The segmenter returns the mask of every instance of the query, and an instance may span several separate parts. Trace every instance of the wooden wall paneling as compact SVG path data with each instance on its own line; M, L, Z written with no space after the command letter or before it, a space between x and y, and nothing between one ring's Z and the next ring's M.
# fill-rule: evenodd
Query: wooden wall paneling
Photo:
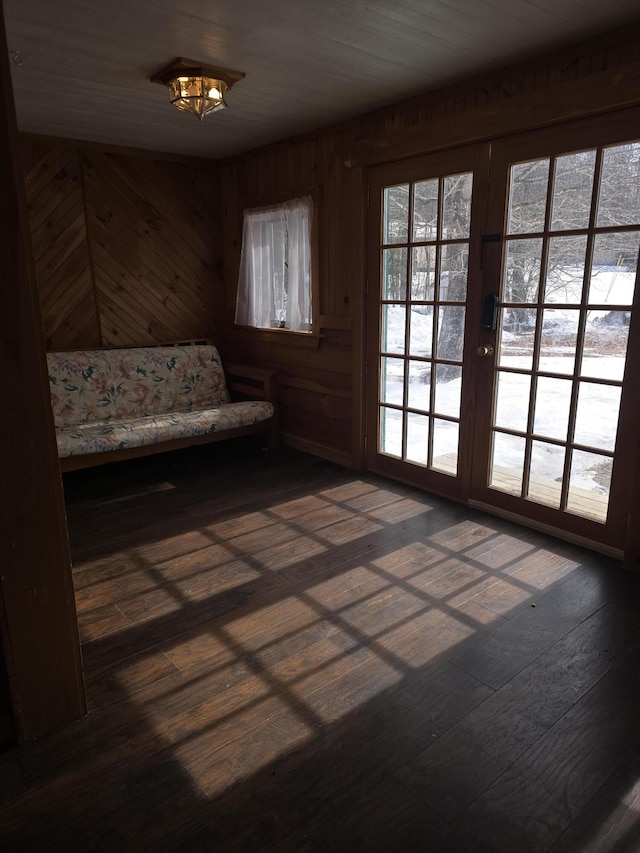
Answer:
M82 180L78 153L70 149L27 144L22 149L25 184L31 230L33 251L45 339L47 349L62 349L80 346L99 346L101 338L93 285L85 219Z
M547 89L535 90L509 100L498 100L450 114L426 125L410 126L384 136L364 140L354 146L353 162L357 164L374 164L418 155L459 145L486 140L560 123L570 119L599 114L640 103L640 61L624 68L562 82L555 85L553 98L549 98Z
M347 467L351 467L351 454L350 449L351 443L350 424L342 420L319 415L306 410L292 407L282 407L280 429L286 444L297 449L308 450L324 458L339 462Z
M84 152L65 145L54 146L26 141L22 146L22 159L28 198L37 276L47 348L58 349L138 344L213 336L225 300L222 283L222 216L217 168L214 163L179 162L106 153L92 148Z
M179 339L185 337L183 329L196 328L202 325L203 319L192 300L182 299L183 288L174 286L168 279L161 263L149 254L145 254L144 263L138 256L134 267L132 258L136 257L136 241L130 234L126 226L117 223L110 227L95 223L92 227L92 255L99 274L95 279L104 286L100 292L101 316L104 311L105 292L109 292L112 297L119 292L123 294L125 303L129 301L139 314L138 327L141 332L147 331L147 327L158 328L158 334L166 334L168 330L174 330L175 334L163 340ZM116 328L111 335L120 334ZM123 246L129 251L122 253ZM165 332L159 329L164 326Z
M349 329L344 329L328 326L325 330L322 339L323 345L329 348L348 351L351 351L351 334Z
M350 356L345 357L344 350L326 348L321 345L316 348L296 347L295 345L267 343L260 341L258 332L254 337L252 333L244 330L237 330L234 339L234 347L239 355L246 360L257 360L260 364L269 362L267 367L279 370L284 367L292 368L295 374L299 368L311 368L322 373L327 372L351 375L351 361Z
M335 292L340 291L343 278L341 267L342 255L340 251L341 229L331 225L337 217L340 221L344 215L342 201L339 158L341 153L340 137L331 135L320 141L319 153L323 167L322 174L323 203L321 209L321 233L325 236L320 245L320 275L322 285L320 289L320 313L327 315L341 315L344 311L344 306L337 307L338 299Z
M115 227L119 226L118 237L122 240L129 239L124 248L124 259L134 267L137 260L144 265L154 264L154 271L157 276L169 279L175 274L176 248L184 249L180 236L180 223L173 224L168 222L148 199L143 188L129 180L125 159L92 153L82 155L87 187L87 207L92 223L95 218L104 225L110 233L115 233ZM199 264L193 258L190 252L185 251L179 262L182 269L189 268L189 272L199 273ZM133 169L135 164L127 164ZM155 240L156 234L161 239Z
M337 387L333 383L329 384L302 377L298 375L294 376L289 375L282 378L282 385L291 388L297 388L321 394L331 394L333 397L351 400L352 394L349 386L343 387ZM322 379L325 380L328 374L322 372ZM341 375L338 374L332 374L333 377Z
M425 153L438 147L485 139L503 132L515 132L532 128L532 121L546 123L637 103L637 68L640 64L640 25L619 30L536 57L530 57L517 64L483 74L471 81L466 79L440 90L359 117L352 125L355 136L362 144L353 149L353 162L378 162ZM475 110L480 119L459 127L452 117ZM517 96L533 95L531 108ZM499 104L507 108L496 115L490 108ZM411 127L419 138L409 143ZM551 87L556 90L551 100L546 95ZM483 108L487 108L486 121L483 117ZM460 133L452 141L451 133ZM477 135L484 130L490 135ZM397 141L392 139L398 133Z
M350 399L352 395L351 384L351 374L334 372L273 360L277 371L280 385L289 387L297 387L321 393L330 393L336 396Z
M89 235L95 267L95 285L105 345L121 345L147 343L187 338L216 336L216 320L223 297L220 269L222 246L221 229L216 227L218 190L214 164L209 175L203 168L185 164L122 157L92 151L83 153Z
M475 79L471 86L466 79L454 86L422 99L421 121L428 121L436 115L446 115L491 103L511 100L518 95L552 87L582 77L596 77L604 72L623 67L640 59L640 25L616 30L573 45L569 45L537 57L528 57L515 65L494 71Z
M319 314L318 319L318 325L321 330L343 330L350 331L352 327L351 316Z
M219 203L219 179L217 167L212 163L200 166L165 162L148 159L131 160L113 157L120 164L119 170L124 179L136 190L142 194L147 202L169 223L175 223L177 237L181 244L189 248L187 255L191 262L195 261L195 267L200 277L212 273L217 277L216 286L221 285L221 229L222 219Z
M282 388L279 398L285 407L307 412L320 416L324 416L350 424L350 400L341 395L334 395L330 389L320 391L316 390L300 388L293 385L289 385Z
M46 312L43 318L43 325L47 350L70 348L88 344L100 346L101 340L94 293L89 269L83 268L75 276L68 265L64 264L42 289L41 294L42 303L46 306ZM55 287L57 281L61 286Z
M56 323L55 335L45 339L47 351L98 347L102 345L101 331L96 326L96 302L93 287L89 290L83 287L83 296L73 307L73 311L65 312L65 316L58 318L57 311L59 307L64 312L64 307L55 305L51 312L52 321ZM48 327L45 323L45 334Z
M0 576L0 631L8 673L17 733L22 740L38 736L81 716L86 709L64 505L51 410L34 266L31 253L28 216L20 161L3 14L0 6L0 213L4 224L0 234L0 285L2 289L2 310L0 314L0 345L4 389L3 410L4 414L3 437L0 447L2 510L0 517L0 543L3 561Z
M350 356L338 350L299 350L298 359L292 358L290 348L251 342L239 349L244 359L277 370L280 430L285 444L317 454L346 465L351 465L350 451L351 387ZM328 371L327 364L335 369Z
M348 289L344 287L343 304L350 314L352 326L351 344L353 356L351 361L352 371L352 427L351 448L353 468L364 468L366 429L365 425L366 335L365 314L367 262L366 247L366 224L368 207L367 178L365 169L350 166L346 158L344 145L343 154L346 170L345 185L346 189L343 208L348 226L343 232L342 256L344 260L344 274L348 279Z
M109 345L122 345L130 343L153 343L186 337L184 330L185 319L191 313L181 306L177 297L163 295L157 277L150 271L142 274L139 259L136 273L125 255L118 252L128 238L119 236L116 228L103 230L100 226L94 226L92 244L96 282L96 288L105 343ZM177 304L175 310L180 312L180 323L174 313L174 299ZM201 318L192 317L192 321L196 327L200 324Z
M239 196L237 182L239 170L232 166L221 169L220 180L221 202L223 217L222 227L223 239L223 273L225 300L224 307L224 316L226 320L220 332L221 345L225 346L224 340L233 330L233 321L235 314L235 303L237 288L237 278L240 262L241 220L241 212L239 206Z
M173 339L170 327L156 318L149 319L151 305L146 299L138 281L136 287L132 289L130 279L125 272L121 283L115 280L106 269L113 267L112 257L107 256L105 262L101 264L101 252L96 250L96 271L97 287L104 338L106 346L149 345ZM178 334L178 338L185 336Z
M351 174L344 162L344 142L342 132L336 131L285 146L278 146L222 170L222 190L225 219L225 276L227 303L225 340L232 357L255 361L278 372L281 425L284 442L338 460L343 464L351 464L351 399L352 367L351 299L352 275L347 269L346 254L351 255L351 270L360 247L350 239L355 225L350 218ZM320 337L317 347L296 346L294 341L268 339L264 332L236 329L233 324L241 242L242 209L249 199L279 198L286 189L295 194L310 186L317 187L320 202L317 211L319 230L319 313Z
M231 350L280 371L280 388L288 389L303 368L341 372L348 359L352 400L350 458L355 467L363 465L364 437L364 361L366 326L364 319L366 276L366 165L425 153L434 148L459 145L469 138L484 138L527 129L532 123L564 121L583 113L603 112L640 100L640 26L609 34L535 58L527 57L520 63L354 119L339 125L233 158L223 164L222 181L225 216L225 286L228 298L224 332ZM307 352L293 346L274 346L233 327L233 312L240 251L240 200L252 194L263 195L311 183L317 184L322 192L320 299L322 336L318 350ZM320 430L305 413L294 410L296 397L285 390L287 427L289 441L317 440L317 450L327 455L331 441L344 442L342 425L332 438L331 424ZM348 351L335 331L340 330L351 338Z

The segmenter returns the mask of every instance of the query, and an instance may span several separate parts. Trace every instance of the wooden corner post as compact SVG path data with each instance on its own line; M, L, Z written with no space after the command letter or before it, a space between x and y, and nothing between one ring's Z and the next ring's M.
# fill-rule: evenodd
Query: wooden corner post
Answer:
M0 370L2 377L2 439L0 443L0 498L0 623L3 653L10 688L15 732L21 741L44 734L81 716L86 708L63 496L50 403L43 339L18 152L16 121L2 8L0 4L0 213L3 224L0 234Z

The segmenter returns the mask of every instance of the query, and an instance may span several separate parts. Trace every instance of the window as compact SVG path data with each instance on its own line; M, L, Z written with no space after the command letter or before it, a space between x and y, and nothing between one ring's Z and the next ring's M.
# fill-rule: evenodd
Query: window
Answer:
M311 332L311 232L313 205L312 197L304 197L273 206L244 211L244 220L235 322L241 325L272 329L286 329L297 332Z

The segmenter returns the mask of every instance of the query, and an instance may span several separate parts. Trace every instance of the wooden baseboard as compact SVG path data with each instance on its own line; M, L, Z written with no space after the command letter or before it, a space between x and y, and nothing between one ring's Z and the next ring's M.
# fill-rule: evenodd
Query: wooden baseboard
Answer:
M354 467L352 458L350 452L337 450L326 445L321 444L308 439L286 433L280 433L281 444L286 447L290 447L330 461L350 469Z
M582 546L618 560L622 560L624 555L622 550L549 525L541 522L537 522L528 517L524 517L512 512L473 499L468 502L469 506L510 521L535 529L576 545Z

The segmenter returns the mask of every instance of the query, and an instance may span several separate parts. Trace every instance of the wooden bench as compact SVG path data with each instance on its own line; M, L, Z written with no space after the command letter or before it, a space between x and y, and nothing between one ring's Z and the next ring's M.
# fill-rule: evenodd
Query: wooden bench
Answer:
M254 433L265 433L270 447L277 445L276 386L274 372L243 364L226 365L226 376L216 347L206 343L59 352L47 354L53 410L61 469L67 471Z

